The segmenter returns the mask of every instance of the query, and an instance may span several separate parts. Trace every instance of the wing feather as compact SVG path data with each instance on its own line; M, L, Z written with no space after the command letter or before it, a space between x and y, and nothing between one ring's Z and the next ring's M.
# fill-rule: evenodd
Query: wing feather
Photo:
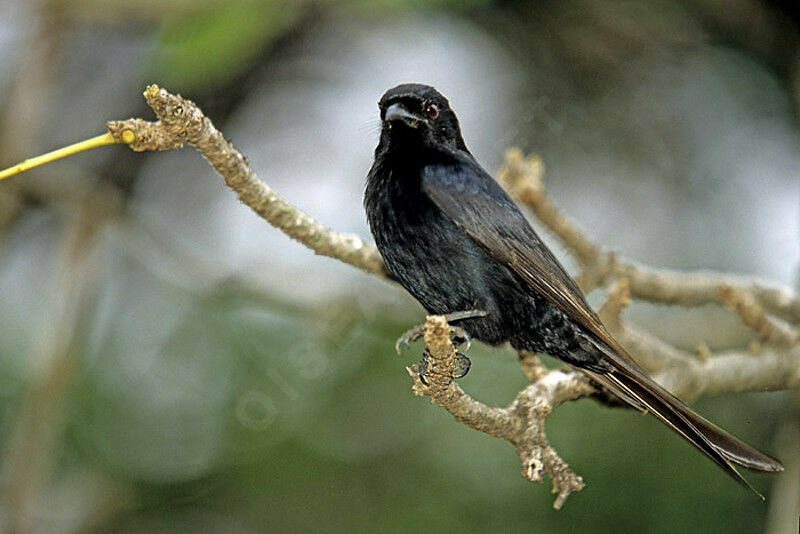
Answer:
M573 280L545 245L507 194L474 160L468 159L450 165L432 165L422 171L422 188L435 205L452 221L500 262L508 267L587 332L591 340L604 354L611 370L606 373L587 372L598 382L636 409L650 412L705 453L742 484L753 490L730 463L766 471L779 471L784 468L778 461L739 440L692 411L683 403L647 376L605 328Z
M586 301L580 289L549 249L545 245L505 191L479 166L470 162L460 162L453 165L434 165L424 168L422 174L422 188L429 198L455 223L494 257L503 263L574 321L615 351L627 358L627 354L608 332Z

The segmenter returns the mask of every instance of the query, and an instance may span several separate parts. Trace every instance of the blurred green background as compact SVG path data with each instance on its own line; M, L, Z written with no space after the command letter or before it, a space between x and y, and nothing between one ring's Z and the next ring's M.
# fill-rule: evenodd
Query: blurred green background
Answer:
M143 155L112 146L53 164L0 183L0 531L19 532L187 533L192 532L784 532L780 518L796 518L800 507L776 509L771 476L748 476L769 499L762 504L653 419L584 400L558 408L546 423L549 441L588 485L554 512L549 479L541 486L523 480L512 446L459 425L442 410L411 394L405 366L419 360L420 344L394 355L395 337L422 319L423 311L400 289L307 251L242 207L195 150ZM195 100L279 193L331 227L368 237L360 198L379 130L376 101L392 85L413 80L438 86L458 112L467 143L486 168L496 168L505 147L517 146L544 157L547 188L560 206L602 244L652 266L742 272L794 285L800 256L799 44L796 22L780 4L753 0L543 1L438 0L190 1L45 0L26 3L0 0L0 166L103 132L105 120L151 116L139 94L151 82ZM790 393L746 393L699 399L696 409L739 437L780 456L798 446L787 434L799 417ZM689 310L634 304L625 316L683 348L742 346L752 337L730 312L711 307ZM472 372L460 383L474 398L504 406L526 383L512 350L471 348ZM570 268L573 264L556 242L549 241Z

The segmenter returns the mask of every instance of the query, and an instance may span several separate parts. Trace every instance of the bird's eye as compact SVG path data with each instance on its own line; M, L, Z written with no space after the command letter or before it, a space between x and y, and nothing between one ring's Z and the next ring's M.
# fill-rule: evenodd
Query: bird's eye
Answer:
M425 106L425 113L429 118L434 119L439 116L439 108L435 103L429 102Z

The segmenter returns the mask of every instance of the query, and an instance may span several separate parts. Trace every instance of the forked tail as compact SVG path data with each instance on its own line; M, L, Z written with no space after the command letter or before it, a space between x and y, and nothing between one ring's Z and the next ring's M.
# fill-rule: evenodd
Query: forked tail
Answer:
M763 499L765 498L749 484L736 469L734 464L757 470L769 472L778 472L784 469L783 465L775 459L747 444L718 427L693 411L681 401L650 378L633 363L615 354L609 361L614 368L606 373L588 373L598 382L637 409L651 413L713 460L736 480Z

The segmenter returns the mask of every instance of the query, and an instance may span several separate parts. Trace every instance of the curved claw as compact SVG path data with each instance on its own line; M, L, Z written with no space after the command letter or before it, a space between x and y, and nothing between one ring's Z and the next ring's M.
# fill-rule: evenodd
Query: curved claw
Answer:
M398 338L395 344L395 351L399 356L402 352L402 348L422 337L424 333L424 324L419 324L408 330ZM466 319L484 317L489 314L482 310L469 310L445 314L446 320L450 323ZM471 336L463 329L459 327L451 325L451 329L455 336L464 340L461 342L456 341L456 345L466 344L465 350L469 350L471 343Z
M426 386L430 385L429 384L426 379L426 377L428 374L428 362L429 354L427 348L423 353L421 360L418 365L418 375L421 382Z
M420 381L420 382L426 386L429 386L429 384L426 379L427 373L422 371L421 370L418 374Z
M398 355L401 355L402 351L402 347L407 346L412 342L417 340L423 335L424 331L424 325L420 324L422 325L417 325L407 331L398 338L395 344L395 350Z
M462 378L467 375L470 369L471 365L471 360L467 356L460 352L456 352L456 360L461 371L452 378L457 379Z
M452 341L456 346L465 345L464 351L468 351L471 346L471 335L464 329L459 327L451 326L451 331L453 335Z

